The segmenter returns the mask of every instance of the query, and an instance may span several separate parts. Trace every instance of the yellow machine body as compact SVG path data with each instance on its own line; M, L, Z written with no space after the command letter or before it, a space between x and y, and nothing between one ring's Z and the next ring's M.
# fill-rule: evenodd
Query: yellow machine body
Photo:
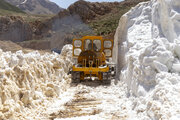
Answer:
M79 78L77 79L84 80L85 78L89 78L91 79L92 77L100 80L103 80L103 73L108 73L110 70L110 66L106 63L108 59L112 57L113 40L102 39L104 38L100 36L86 36L80 39L73 39L73 57L75 61L75 63L72 68L72 74L73 72L72 79L78 78L76 77L79 76ZM74 74L75 73L77 74Z

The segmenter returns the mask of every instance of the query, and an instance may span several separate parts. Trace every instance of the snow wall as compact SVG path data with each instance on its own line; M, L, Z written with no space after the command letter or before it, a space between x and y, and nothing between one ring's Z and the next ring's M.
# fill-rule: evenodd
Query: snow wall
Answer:
M112 60L117 63L118 67L118 71L120 80L125 82L128 86L129 92L134 96L141 99L139 105L135 105L133 109L140 109L142 116L149 116L146 118L138 118L141 119L151 119L155 120L162 119L173 120L180 119L180 66L180 0L151 0L151 1L138 4L137 6L133 8L127 13L121 17L115 36L115 42L113 51L114 55Z
M6 52L0 51L0 120L8 120L6 119L15 120L28 119L32 120L35 119L37 120L39 116L42 120L41 116L42 112L48 107L48 104L52 104L54 98L56 98L68 88L70 81L67 75L68 69L72 64L72 45L67 45L63 47L61 55L54 53L53 54L47 53L42 54L37 51L32 52L26 54L21 51L17 51L16 53Z

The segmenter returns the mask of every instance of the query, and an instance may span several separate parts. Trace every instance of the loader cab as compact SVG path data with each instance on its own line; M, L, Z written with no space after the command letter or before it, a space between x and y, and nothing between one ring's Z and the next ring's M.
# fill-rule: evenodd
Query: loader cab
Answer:
M78 57L82 51L89 51L100 52L104 52L105 56L108 58L112 57L112 56L113 40L102 39L104 38L100 36L86 36L80 39L73 39L73 57Z

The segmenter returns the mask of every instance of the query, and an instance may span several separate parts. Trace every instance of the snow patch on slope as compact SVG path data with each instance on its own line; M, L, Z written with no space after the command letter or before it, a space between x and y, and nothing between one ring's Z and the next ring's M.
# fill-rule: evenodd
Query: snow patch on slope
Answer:
M37 51L32 52L26 54L21 51L17 51L16 53L6 52L0 51L0 109L0 119L44 119L42 117L46 116L41 113L46 110L47 106L52 104L54 98L58 98L68 87L70 82L69 76L66 74L69 68L72 64L72 57L71 59L72 51L72 45L68 45L63 48L61 55L55 53L51 54L49 53L41 54Z
M138 102L134 102L134 109L137 113L137 119L169 119L180 119L180 99L180 87L179 89L180 81L180 8L180 0L152 0L149 2L141 3L133 8L120 19L119 27L117 29L115 37L114 53L113 60L118 64L119 72L121 71L120 79L126 82L128 86L130 93L135 96Z
M25 4L27 1L28 0L24 0L21 4Z

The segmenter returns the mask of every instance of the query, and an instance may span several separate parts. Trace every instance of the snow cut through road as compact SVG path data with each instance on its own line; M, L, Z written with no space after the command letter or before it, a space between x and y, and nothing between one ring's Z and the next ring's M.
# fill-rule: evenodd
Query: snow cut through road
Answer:
M64 107L59 110L55 112L50 114L51 118L51 119L60 120L77 120L81 119L86 120L120 120L118 119L124 120L131 117L132 113L130 113L131 106L132 102L129 101L127 97L128 96L127 87L124 83L120 82L119 81L117 85L114 84L114 80L112 80L112 85L110 86L103 86L97 83L95 86L94 81L87 83L88 82L81 83L77 85L78 86L74 85L71 87L70 86L69 93L74 96L64 103ZM65 98L64 98L62 99L67 99Z

